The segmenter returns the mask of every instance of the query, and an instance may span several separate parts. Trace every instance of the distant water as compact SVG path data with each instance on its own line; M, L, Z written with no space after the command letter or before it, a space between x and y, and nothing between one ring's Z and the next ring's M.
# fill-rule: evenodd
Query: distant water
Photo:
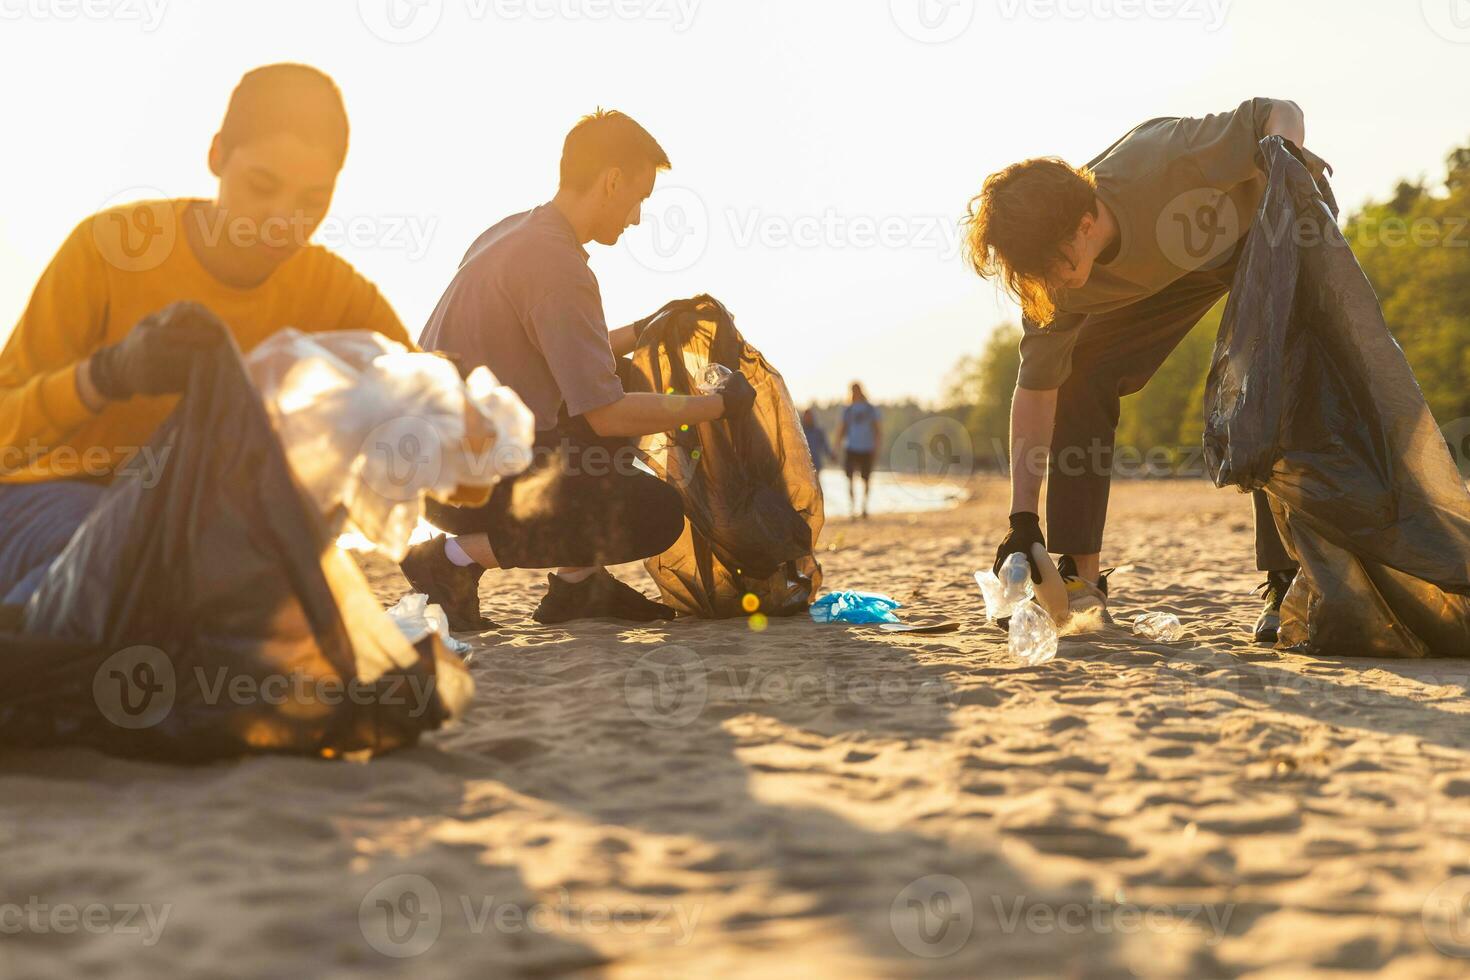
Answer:
M880 470L872 475L871 489L872 495L868 509L870 514L906 513L949 509L962 501L969 495L963 485L955 481L898 474ZM828 517L851 517L848 481L841 469L823 469L820 475L825 501L825 512ZM862 488L860 478L857 490L861 496Z

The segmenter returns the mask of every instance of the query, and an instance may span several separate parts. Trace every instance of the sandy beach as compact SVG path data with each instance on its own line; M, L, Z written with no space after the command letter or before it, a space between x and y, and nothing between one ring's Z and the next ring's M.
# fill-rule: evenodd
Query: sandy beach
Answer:
M366 764L263 757L195 769L122 761L84 750L9 754L0 760L0 975L72 976L795 977L1130 977L1465 976L1469 970L1470 804L1470 662L1326 662L1249 646L1255 612L1249 501L1198 483L1122 483L1113 489L1109 560L1135 566L1114 578L1114 615L1124 624L1140 611L1174 611L1190 630L1178 644L1144 643L1123 627L1065 638L1055 662L1028 668L1008 657L1004 635L986 623L972 573L987 563L1006 503L999 483L978 482L973 500L955 511L831 521L820 548L829 587L889 592L908 618L944 615L962 624L956 634L900 636L791 619L756 632L742 622L685 622L633 630L606 623L542 629L528 619L541 588L530 572L486 577L484 609L505 627L473 640L477 699L465 722L411 750ZM373 584L388 605L407 588L393 567L370 559Z

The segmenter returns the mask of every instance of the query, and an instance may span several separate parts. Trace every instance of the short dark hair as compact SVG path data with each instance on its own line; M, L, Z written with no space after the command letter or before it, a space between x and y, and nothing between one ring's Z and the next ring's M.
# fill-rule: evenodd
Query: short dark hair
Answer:
M223 152L227 154L236 147L262 137L286 131L334 153L339 169L346 156L349 133L348 121L340 91L331 78L317 69L302 64L282 63L258 68L244 75L232 94L219 134Z
M1064 256L1060 246L1074 237L1085 214L1097 215L1095 179L1089 170L1076 168L1057 158L1035 158L1016 163L987 177L980 194L971 201L966 221L966 249L969 262L981 278L999 277L1007 292L1018 300L1026 317L1043 326L1055 316L1055 307L1044 283L1049 267Z
M668 156L658 143L641 125L620 111L599 108L595 112L582 118L566 136L560 165L560 183L562 188L576 191L588 189L599 174L615 166L631 172L641 165L651 166L658 171L669 170L671 166Z

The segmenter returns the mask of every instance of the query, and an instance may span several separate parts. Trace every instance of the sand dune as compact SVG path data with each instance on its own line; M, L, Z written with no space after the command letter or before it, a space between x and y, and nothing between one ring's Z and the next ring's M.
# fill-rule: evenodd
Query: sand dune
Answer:
M1246 632L1256 613L1248 500L1189 482L1115 486L1111 560L1136 565L1115 581L1115 616L1169 609L1191 629L1180 644L1146 644L1121 628L1064 638L1057 661L1035 668L1018 665L984 618L971 573L986 562L1006 499L998 484L978 484L976 500L951 513L833 521L822 545L829 586L890 592L914 615L948 614L964 624L954 635L896 637L868 630L780 620L758 633L739 623L682 622L654 628L541 629L527 619L540 590L529 572L486 579L485 607L505 627L475 640L478 699L465 723L416 749L364 765L266 757L194 770L121 761L77 750L0 758L0 906L98 906L109 929L12 928L0 907L0 975L159 976L983 976L1467 976L1469 967L1470 868L1470 662L1327 662L1250 647ZM395 570L371 561L375 586L389 603L406 587Z

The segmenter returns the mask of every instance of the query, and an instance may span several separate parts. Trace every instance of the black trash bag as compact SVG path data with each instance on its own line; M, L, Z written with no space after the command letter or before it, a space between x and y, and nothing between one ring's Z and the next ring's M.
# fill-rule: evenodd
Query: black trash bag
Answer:
M707 618L736 617L758 611L769 616L787 616L807 611L821 584L821 571L814 549L824 521L822 494L798 414L781 375L742 337L725 307L709 295L671 302L651 318L632 357L628 390L699 395L697 374L706 364L720 364L744 374L757 394L752 412L744 418L703 424L645 438L640 446L652 470L679 490L687 517L685 532L669 551L645 564L662 592L662 601L682 613Z
M119 476L48 572L24 611L24 636L11 637L0 652L0 745L88 744L115 753L192 761L263 751L335 756L400 748L462 713L474 686L465 668L432 637L412 646L379 606L356 563L334 545L335 534L293 479L286 457L232 339L228 337L194 364L185 395L150 442L164 466L155 484L140 472Z
M1260 144L1270 178L1228 298L1206 388L1205 451L1215 484L1266 492L1283 542L1303 567L1283 604L1279 646L1330 655L1412 658L1470 656L1470 497L1399 345L1388 330L1375 294L1336 224L1330 189L1318 186L1283 138L1270 136Z

